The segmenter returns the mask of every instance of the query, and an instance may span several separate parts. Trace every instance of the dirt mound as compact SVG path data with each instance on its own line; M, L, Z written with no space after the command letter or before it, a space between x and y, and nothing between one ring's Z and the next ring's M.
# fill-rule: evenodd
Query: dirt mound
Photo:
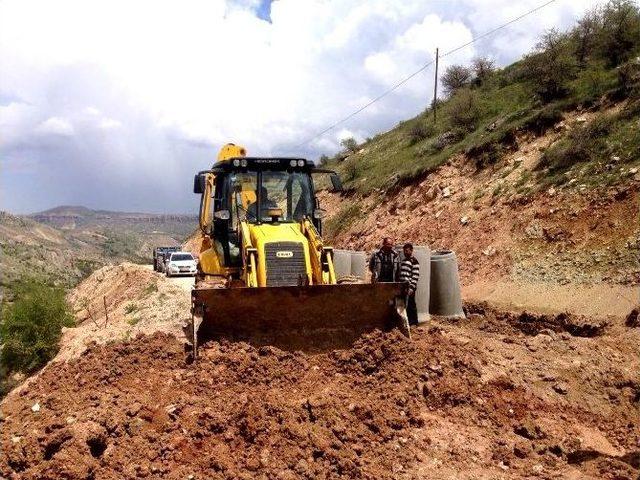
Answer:
M314 356L267 347L256 348L242 343L211 342L203 347L198 365L184 365L182 343L162 332L117 344L93 345L80 357L47 370L18 394L11 394L2 406L0 474L9 478L281 478L522 478L527 477L636 478L640 427L637 422L640 385L627 371L614 368L615 356L634 372L638 358L630 356L634 343L609 356L591 338L559 337L553 342L542 342L524 369L518 361L521 347L518 334L511 343L503 343L501 334L443 324L429 329L418 327L410 342L396 332L371 334L358 341L352 349ZM578 358L593 360L590 372L591 401L584 402L578 393L580 369L570 373L571 362ZM529 366L548 375L563 370L567 379L554 377L554 389L548 393L527 378ZM504 366L494 358L498 345L512 357ZM557 354L558 347L567 350L563 358ZM622 343L617 338L605 347Z
M128 263L124 263L116 266L106 266L93 273L72 291L68 298L78 321L78 326L64 330L61 342L61 349L55 360L59 361L78 356L91 342L103 343L127 339L142 333L148 334L160 331L180 336L182 322L189 316L190 300L188 291L161 275L155 273L147 266Z
M571 335L581 337L594 337L602 335L606 329L615 319L599 319L591 318L586 316L567 313L549 314L540 313L505 311L496 309L486 302L466 303L464 308L467 318L472 321L478 319L482 322L482 328L487 330L504 331L506 327L511 327L514 333L518 331L530 336L535 336L543 332L565 332Z

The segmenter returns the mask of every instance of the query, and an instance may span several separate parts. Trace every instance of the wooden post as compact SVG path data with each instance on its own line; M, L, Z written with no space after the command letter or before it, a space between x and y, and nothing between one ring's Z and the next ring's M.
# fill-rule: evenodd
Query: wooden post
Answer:
M434 124L436 123L437 119L437 115L436 111L437 103L436 104L437 98L438 76L439 53L439 48L436 48L435 67L434 93L433 98L433 110Z
M103 302L105 314L105 328L108 324L108 320L109 322L107 307L106 300L106 296L103 296Z
M90 318L96 327L96 328L100 328L99 327L98 323L93 316L89 306L88 304L86 308L88 313L88 314Z

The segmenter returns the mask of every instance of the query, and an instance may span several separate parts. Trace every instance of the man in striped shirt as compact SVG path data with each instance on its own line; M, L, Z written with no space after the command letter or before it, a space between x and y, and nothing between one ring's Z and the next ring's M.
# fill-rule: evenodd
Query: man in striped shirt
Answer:
M418 325L418 319L415 295L420 274L419 269L419 262L413 255L413 245L410 243L406 243L403 247L403 251L404 257L400 263L399 276L398 280L401 282L406 282L408 285L407 308L407 314L410 325Z

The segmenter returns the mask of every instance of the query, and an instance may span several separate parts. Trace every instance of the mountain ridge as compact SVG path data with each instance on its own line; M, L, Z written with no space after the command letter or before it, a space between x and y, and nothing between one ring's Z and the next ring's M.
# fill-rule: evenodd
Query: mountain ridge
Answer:
M152 218L165 218L172 217L177 218L184 217L195 218L196 214L184 213L161 213L134 211L126 211L99 209L94 209L81 205L59 205L48 209L19 216L34 218L39 217L73 216L82 217L109 216L113 217L146 216Z

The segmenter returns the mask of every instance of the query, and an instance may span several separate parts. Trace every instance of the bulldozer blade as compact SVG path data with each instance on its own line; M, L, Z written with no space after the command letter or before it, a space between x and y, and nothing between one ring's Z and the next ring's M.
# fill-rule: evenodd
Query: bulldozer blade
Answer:
M188 348L192 350L193 358L197 357L198 343L208 339L228 339L234 341L243 341L256 345L271 345L287 350L300 350L310 352L318 352L349 347L362 334L376 329L387 330L398 327L406 336L410 336L403 292L403 283L377 283L370 284L323 285L225 289L205 288L192 290L193 317L190 323L185 326Z

